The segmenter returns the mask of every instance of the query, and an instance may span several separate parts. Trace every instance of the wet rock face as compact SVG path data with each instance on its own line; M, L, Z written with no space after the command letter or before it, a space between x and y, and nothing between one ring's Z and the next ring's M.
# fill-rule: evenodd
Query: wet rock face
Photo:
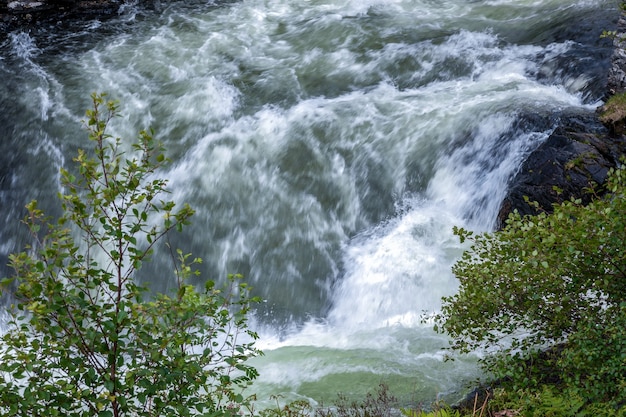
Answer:
M607 78L607 86L608 94L611 95L626 91L626 37L624 36L626 33L626 17L623 12L617 23L616 35L613 41L614 47L615 49L611 61L611 66Z
M513 180L498 215L498 224L501 228L509 214L515 209L523 215L534 215L541 211L551 212L553 205L574 198L579 198L584 202L590 202L591 196L586 190L594 185L604 183L609 169L616 166L621 155L626 154L626 140L624 136L611 137L607 128L601 124L594 115L576 115L567 117L546 141L530 154ZM529 204L527 200L539 202L539 211Z
M19 28L27 28L47 22L63 21L74 19L97 18L105 17L115 15L123 3L123 0L0 0L0 30L5 32Z
M552 212L553 205L574 198L589 202L591 198L588 188L604 184L609 169L618 165L622 156L626 155L626 136L623 131L616 129L613 123L602 124L597 114L563 116L560 125L546 141L531 153L509 185L509 190L501 205L497 220L498 228L503 227L506 219L511 212L516 210L523 215L534 215L541 211ZM609 97L626 91L626 17L623 12L619 19L613 40L613 52L607 76L605 99ZM529 204L526 200L538 202L539 210Z

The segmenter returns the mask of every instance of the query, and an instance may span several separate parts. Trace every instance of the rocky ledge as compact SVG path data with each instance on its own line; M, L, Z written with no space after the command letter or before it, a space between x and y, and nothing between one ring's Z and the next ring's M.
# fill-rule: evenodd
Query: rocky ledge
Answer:
M586 191L595 184L602 185L605 181L609 169L617 165L621 156L626 154L626 137L622 135L612 135L610 130L600 122L596 115L573 115L564 118L559 127L526 159L517 175L513 179L498 215L498 224L501 228L510 212L517 210L523 215L537 214L538 210L527 202L532 201L539 203L539 211L551 212L553 204L560 203L574 197L588 203L592 196Z
M116 15L125 0L0 0L0 30L9 31L18 28L26 28L38 25L44 23L78 19L103 18Z
M626 155L626 138L624 124L626 118L622 115L620 120L600 117L602 106L595 114L585 114L563 115L559 126L544 143L531 153L509 185L509 190L501 205L498 217L498 226L503 227L509 214L515 209L523 215L533 215L540 211L551 212L555 204L574 198L587 202L591 199L588 189L596 185L603 186L609 169L618 165L621 157ZM608 74L606 98L626 92L626 19L623 13L618 22L613 42L614 49ZM528 204L528 200L539 203L539 210Z

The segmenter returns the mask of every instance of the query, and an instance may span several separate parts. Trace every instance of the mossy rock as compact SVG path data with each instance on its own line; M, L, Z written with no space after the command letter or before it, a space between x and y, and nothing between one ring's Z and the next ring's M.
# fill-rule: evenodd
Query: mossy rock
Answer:
M613 96L599 109L600 115L599 117L603 124L607 126L611 131L614 134L620 135L626 133L626 93L620 93Z

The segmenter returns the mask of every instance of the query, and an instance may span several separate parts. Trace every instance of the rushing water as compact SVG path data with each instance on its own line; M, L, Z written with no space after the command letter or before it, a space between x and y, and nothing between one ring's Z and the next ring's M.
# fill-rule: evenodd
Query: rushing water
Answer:
M592 112L599 103L609 50L599 36L616 12L612 1L570 0L300 0L243 0L239 1L171 3L159 14L129 8L116 19L82 23L70 31L41 29L36 33L13 32L4 37L0 62L0 262L27 242L19 221L25 204L34 197L52 214L59 213L53 197L59 189L57 172L86 141L80 122L92 91L105 91L120 101L125 114L112 125L113 133L129 141L141 127L152 126L169 151L174 163L160 174L169 179L176 200L189 202L197 211L192 227L174 243L204 259L203 276L218 279L229 273L243 273L264 300L254 319L265 355L254 362L262 375L254 388L262 401L272 394L329 402L338 392L357 397L383 383L404 400L427 401L443 394L455 399L478 373L474 357L443 362L446 339L419 321L420 314L438 310L441 296L453 294L457 284L449 269L463 249L451 232L454 225L483 230L491 229L507 184L525 156L551 133L561 112ZM158 256L139 278L163 290L171 286L172 276L161 272L170 266Z

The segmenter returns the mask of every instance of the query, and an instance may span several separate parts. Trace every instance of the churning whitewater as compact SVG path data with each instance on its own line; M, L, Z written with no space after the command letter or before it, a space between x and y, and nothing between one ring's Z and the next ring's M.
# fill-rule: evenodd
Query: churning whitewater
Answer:
M161 175L168 180L177 201L187 202L198 211L186 233L173 237L173 244L204 259L202 277L221 280L229 273L243 273L264 301L253 318L265 356L253 360L261 375L253 387L261 405L273 395L331 402L339 391L355 399L385 383L402 401L429 401L442 394L454 402L478 374L475 356L444 363L446 339L420 320L421 315L439 310L441 297L455 292L457 283L449 268L464 250L452 232L453 225L480 230L491 230L507 185L526 155L550 135L563 112L593 112L602 98L594 86L602 85L608 53L599 35L613 13L610 1L526 0L469 1L461 0L244 0L173 2L159 13L130 8L113 20L79 23L71 32L9 33L1 46L0 125L0 259L5 266L9 253L23 249L28 237L19 223L25 203L36 198L49 214L57 213L58 169L69 164L78 147L84 147L86 138L80 122L94 90L120 100L124 115L112 125L112 133L130 142L139 130L152 125L174 162ZM172 287L174 276L166 256L157 256L138 278L162 290Z

